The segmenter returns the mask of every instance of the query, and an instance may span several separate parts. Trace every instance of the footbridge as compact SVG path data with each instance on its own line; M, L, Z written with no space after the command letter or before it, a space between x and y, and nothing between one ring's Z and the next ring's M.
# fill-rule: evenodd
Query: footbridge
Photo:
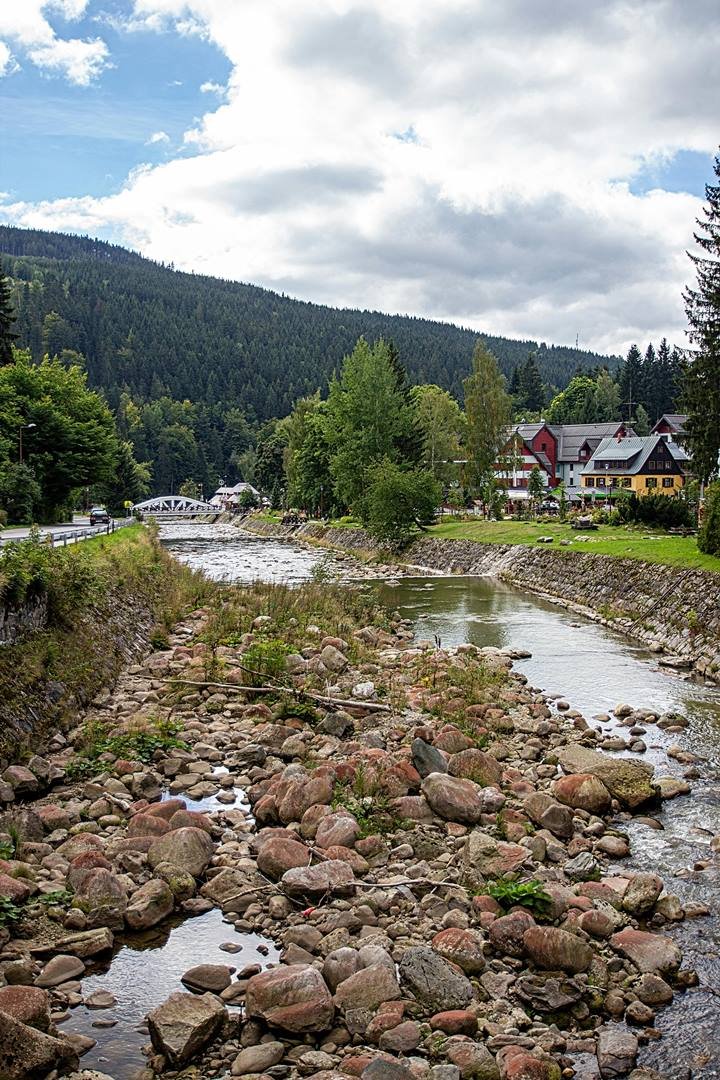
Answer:
M221 513L221 509L209 503L179 495L166 495L155 497L136 504L132 508L132 514L143 519L152 517L159 520L191 519L211 516L215 518Z

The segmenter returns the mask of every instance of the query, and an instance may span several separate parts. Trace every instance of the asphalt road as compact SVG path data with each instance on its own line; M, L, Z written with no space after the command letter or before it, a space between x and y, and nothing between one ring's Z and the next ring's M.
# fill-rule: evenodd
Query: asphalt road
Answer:
M39 532L42 536L50 534L61 537L63 533L71 533L76 530L90 528L89 517L85 515L74 515L73 521L40 528ZM9 540L16 540L26 538L30 532L30 528L26 526L16 526L0 530L0 543ZM107 531L107 525L101 525L94 528L94 531L100 534ZM118 521L122 519L114 519Z

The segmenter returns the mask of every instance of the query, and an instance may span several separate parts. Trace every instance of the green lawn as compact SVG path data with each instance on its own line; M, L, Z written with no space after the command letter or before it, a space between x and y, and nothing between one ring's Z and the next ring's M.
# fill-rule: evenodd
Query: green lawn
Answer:
M589 552L597 554L631 558L653 563L682 566L712 571L720 573L720 558L703 554L698 551L696 538L670 535L661 531L642 528L602 525L594 532L574 532L569 525L511 521L478 521L447 521L428 529L428 535L440 538L471 540L484 543L537 545L537 537L552 536L555 542L546 546L551 549ZM559 540L571 541L568 545L559 546Z

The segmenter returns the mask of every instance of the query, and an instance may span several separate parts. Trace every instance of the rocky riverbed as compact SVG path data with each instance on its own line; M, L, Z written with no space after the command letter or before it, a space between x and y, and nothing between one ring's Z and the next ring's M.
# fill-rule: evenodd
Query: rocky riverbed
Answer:
M686 751L687 777L654 775L653 766L612 752L635 748L652 724L680 733L683 719L619 706L614 715L623 738L533 688L511 668L517 652L466 645L445 651L415 639L408 621L389 618L351 589L329 608L330 586L297 590L247 589L187 618L162 649L127 671L113 692L102 695L67 740L58 735L46 753L5 769L0 785L0 887L4 924L0 934L0 1075L16 1078L77 1070L82 1056L95 1068L93 1036L73 1029L73 1016L97 1011L97 1036L118 1022L119 1002L96 974L117 943L176 919L222 914L228 932L219 957L202 934L179 979L162 987L142 1029L124 1033L146 1047L146 1065L135 1076L252 1077L385 1080L545 1080L659 1076L635 1064L641 1045L658 1037L655 1015L696 980L667 929L680 920L705 918L705 907L680 902L653 871L618 872L630 852L628 829L654 830L661 800L685 796L698 770ZM251 940L256 954L248 964L242 947Z

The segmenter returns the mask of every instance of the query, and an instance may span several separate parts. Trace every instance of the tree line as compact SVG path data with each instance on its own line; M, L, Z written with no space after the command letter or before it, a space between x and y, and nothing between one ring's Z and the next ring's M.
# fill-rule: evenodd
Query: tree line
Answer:
M550 423L562 424L599 423L624 420L631 422L639 435L645 435L663 414L681 412L685 363L681 350L662 339L657 349L651 341L643 355L636 343L631 346L622 365L612 372L604 365L576 373L563 390L554 394L544 383L533 353L513 369L509 387L516 419L528 421L543 419Z

